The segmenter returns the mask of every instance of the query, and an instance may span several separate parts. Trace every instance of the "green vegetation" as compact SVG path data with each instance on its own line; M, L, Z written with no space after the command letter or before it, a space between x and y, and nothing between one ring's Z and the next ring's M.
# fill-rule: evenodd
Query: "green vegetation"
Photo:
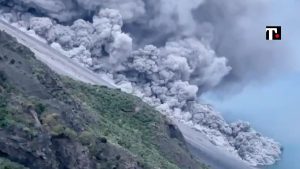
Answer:
M5 91L1 91L0 96L0 128L6 127L10 125L13 121L13 119L11 113L7 108L8 101L7 100L8 95L7 94ZM0 88L3 84L4 86L5 79L6 81L6 76L3 71L0 71ZM2 90L4 90L3 88Z
M0 128L8 127L8 126L14 122L13 118L10 112L4 108L0 108Z
M172 160L172 157L163 151L169 147L161 144L162 140L171 145L173 149L171 153L182 155L186 153L182 149L179 145L184 144L177 139L171 139L168 134L166 124L168 123L162 115L136 97L123 93L118 90L109 89L105 87L91 86L76 82L65 77L64 81L66 86L77 100L81 100L89 112L93 112L98 122L89 126L93 134L97 136L103 136L108 137L109 141L122 147L127 149L135 155L143 159L143 163L150 168L162 168L167 169L180 168L176 165L176 161Z
M77 169L87 165L91 168L102 169L127 169L131 168L144 169L205 169L191 155L187 150L180 132L176 129L169 130L171 125L164 116L143 102L138 98L120 91L104 87L94 86L78 82L64 77L60 77L34 58L33 53L2 32L0 32L0 82L0 169L18 169L13 162L18 162L29 168L40 168L49 169L68 168ZM12 163L7 159L14 159Z
M2 158L0 158L0 169L28 169L23 166L16 163L12 162L9 160Z
M46 110L46 106L41 103L36 103L34 106L35 111L39 114L41 114Z

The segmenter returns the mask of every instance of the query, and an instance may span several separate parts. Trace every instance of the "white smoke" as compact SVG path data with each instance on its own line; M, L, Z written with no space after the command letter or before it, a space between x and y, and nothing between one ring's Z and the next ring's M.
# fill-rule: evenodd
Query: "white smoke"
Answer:
M85 66L97 72L109 74L112 78L121 88L138 96L171 118L179 119L205 133L213 143L216 139L223 140L215 145L230 147L231 151L236 152L240 157L254 165L261 164L270 164L278 160L281 151L279 144L258 134L245 123L241 122L231 124L227 124L220 114L212 110L209 106L200 104L199 98L201 94L229 83L243 83L256 76L265 76L273 69L273 65L279 61L278 56L272 53L265 43L255 43L253 37L243 34L253 28L242 26L256 24L251 20L255 16L249 9L259 12L256 7L264 4L256 0L252 1L248 0L242 2L235 0L229 2L197 0L192 0L188 3L183 0L160 0L156 1L128 0L57 0L53 1L39 0L0 0L0 4L10 7L9 14L2 14L7 21L17 22L47 40L49 44Z

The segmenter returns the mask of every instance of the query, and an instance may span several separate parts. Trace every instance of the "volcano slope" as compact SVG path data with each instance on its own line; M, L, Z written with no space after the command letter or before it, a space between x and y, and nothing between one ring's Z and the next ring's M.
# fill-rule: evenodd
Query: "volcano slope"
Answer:
M13 38L4 32L0 32L0 163L0 169L21 169L25 168L36 169L140 169L160 168L165 169L202 169L207 168L196 161L188 151L186 144L179 130L162 115L136 97L124 93L118 90L99 86L94 86L75 81L66 77L59 76L46 66L35 58L34 54L27 48L20 44Z

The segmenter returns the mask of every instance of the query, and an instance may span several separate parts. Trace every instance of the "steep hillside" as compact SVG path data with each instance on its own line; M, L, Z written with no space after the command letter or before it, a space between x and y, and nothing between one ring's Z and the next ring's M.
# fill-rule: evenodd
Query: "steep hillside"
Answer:
M120 91L97 86L93 86L74 81L68 78L59 76L35 59L34 55L30 50L19 44L6 33L0 32L0 162L0 169L28 168L33 169L120 169L124 168L133 169L151 168L172 169L200 169L204 167L194 160L188 151L180 131L163 116L137 98Z

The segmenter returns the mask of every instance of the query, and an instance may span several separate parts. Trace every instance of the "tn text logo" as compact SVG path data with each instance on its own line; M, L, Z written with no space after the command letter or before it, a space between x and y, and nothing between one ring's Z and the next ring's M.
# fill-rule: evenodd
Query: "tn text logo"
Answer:
M267 26L266 29L266 40L281 40L281 26Z

